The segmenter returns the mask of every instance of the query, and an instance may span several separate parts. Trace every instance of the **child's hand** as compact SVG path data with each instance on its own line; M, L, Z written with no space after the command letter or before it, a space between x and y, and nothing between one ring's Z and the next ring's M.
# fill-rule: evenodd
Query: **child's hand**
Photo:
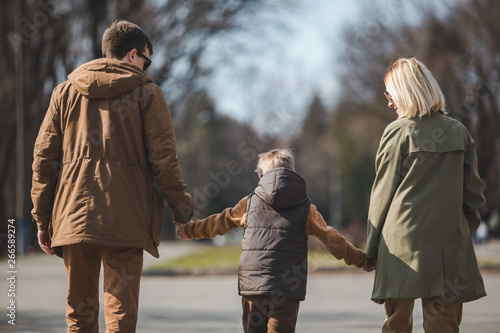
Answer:
M191 241L192 239L188 237L185 233L185 228L187 223L185 223L180 223L175 221L171 222L177 227L177 235L180 239L184 240ZM189 223L193 223L192 219L188 224Z
M192 239L186 236L183 232L178 229L177 230L177 235L180 239L188 241L191 241Z
M364 267L363 268L364 271L369 272L370 272L376 269L377 258L368 258L368 261L366 266Z

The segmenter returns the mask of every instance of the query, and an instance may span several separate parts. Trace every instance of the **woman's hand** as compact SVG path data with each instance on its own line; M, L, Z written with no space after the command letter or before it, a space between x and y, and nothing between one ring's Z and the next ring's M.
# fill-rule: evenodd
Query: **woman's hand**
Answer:
M369 272L370 272L376 269L377 258L368 258L368 261L366 266L364 267L363 268L364 271Z

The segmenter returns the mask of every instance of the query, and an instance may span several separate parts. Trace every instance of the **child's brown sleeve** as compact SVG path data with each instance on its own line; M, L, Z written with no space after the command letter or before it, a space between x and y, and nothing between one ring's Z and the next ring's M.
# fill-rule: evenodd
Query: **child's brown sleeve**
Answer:
M229 231L237 227L244 227L247 205L247 197L245 197L234 207L225 209L222 213L212 215L204 219L194 221L186 224L185 231L186 236L193 239L212 238L218 235L224 235Z
M306 231L308 235L317 237L323 244L327 250L336 258L340 260L343 258L346 264L355 266L359 268L369 268L368 260L365 252L357 248L349 242L333 228L327 225L321 214L317 210L315 205L311 204L306 223Z

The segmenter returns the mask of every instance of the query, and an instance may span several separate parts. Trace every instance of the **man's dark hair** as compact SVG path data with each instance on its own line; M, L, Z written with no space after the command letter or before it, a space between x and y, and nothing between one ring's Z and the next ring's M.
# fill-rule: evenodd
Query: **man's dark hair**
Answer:
M148 48L150 55L154 54L152 44L148 36L143 32L139 26L128 21L124 20L117 20L110 25L104 32L102 42L102 53L104 58L110 58L123 59L130 50L135 49L140 52L145 52L145 48Z

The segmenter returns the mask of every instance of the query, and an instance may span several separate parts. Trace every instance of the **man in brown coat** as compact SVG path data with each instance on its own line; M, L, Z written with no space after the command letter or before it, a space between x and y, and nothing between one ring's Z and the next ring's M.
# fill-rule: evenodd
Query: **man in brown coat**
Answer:
M33 220L37 227L40 247L49 254L57 254L63 258L68 277L68 287L66 316L69 332L98 332L99 274L102 261L104 276L104 301L107 332L134 332L137 320L139 288L144 250L158 258L157 248L160 238L164 199L166 199L177 221L186 222L191 219L193 205L191 196L187 193L176 153L175 134L168 108L160 88L154 84L145 71L151 62L149 58L153 51L150 40L137 25L124 21L116 21L105 31L102 45L104 58L91 61L81 66L68 76L68 80L54 89L49 107L39 132L34 149L33 178L32 186ZM154 179L161 191L161 195L154 188Z

